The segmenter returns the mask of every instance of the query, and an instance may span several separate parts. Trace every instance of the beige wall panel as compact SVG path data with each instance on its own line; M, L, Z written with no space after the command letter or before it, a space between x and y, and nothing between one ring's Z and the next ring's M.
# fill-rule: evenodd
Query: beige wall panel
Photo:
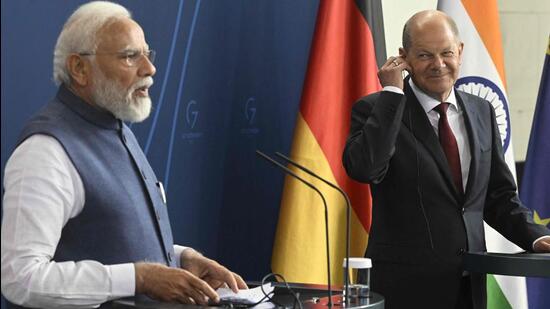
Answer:
M550 0L498 0L499 10L501 12L514 12L533 13L550 12Z
M512 126L512 135L514 146L514 154L516 162L525 160L534 110L538 92L546 48L550 31L550 1L533 1L499 0L500 17L508 94Z

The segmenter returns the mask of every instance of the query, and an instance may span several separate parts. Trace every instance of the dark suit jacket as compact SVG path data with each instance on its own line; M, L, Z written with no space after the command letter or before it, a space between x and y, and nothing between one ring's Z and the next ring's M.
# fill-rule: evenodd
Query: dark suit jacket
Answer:
M451 172L436 134L430 124L426 114L405 79L405 95L388 92L379 92L360 99L353 107L351 128L343 156L343 162L348 175L355 180L371 184L373 200L372 223L366 255L373 259L372 288L386 297L387 308L408 308L420 303L422 308L454 308L462 274L462 254L467 250L474 252L486 251L483 223L483 219L507 238L526 250L531 250L532 242L539 237L550 233L546 228L534 223L531 212L522 205L518 198L514 179L503 157L503 151L494 111L490 103L478 97L456 90L458 104L462 107L472 157L467 186L464 194L459 193L453 184ZM471 274L473 300L475 308L486 308L485 275Z

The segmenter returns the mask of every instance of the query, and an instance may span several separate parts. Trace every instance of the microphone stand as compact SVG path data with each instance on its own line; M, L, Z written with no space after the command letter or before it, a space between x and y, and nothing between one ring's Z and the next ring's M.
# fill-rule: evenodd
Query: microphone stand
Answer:
M328 209L325 198L321 192L314 185L297 175L291 170L285 166L258 150L256 150L256 153L266 160L280 168L286 173L299 180L306 185L319 194L323 202L325 213L325 229L326 245L327 263L328 285L327 291L328 297L328 307L333 307L332 300L331 275L330 268L330 259L329 240L328 213Z
M292 160L288 157L279 152L274 153L279 157L283 159L294 166L302 170L308 174L322 181L342 194L345 199L346 203L346 242L345 255L346 259L344 281L344 299L346 307L350 306L349 305L349 269L350 247L350 217L351 203L349 197L342 189L303 166Z

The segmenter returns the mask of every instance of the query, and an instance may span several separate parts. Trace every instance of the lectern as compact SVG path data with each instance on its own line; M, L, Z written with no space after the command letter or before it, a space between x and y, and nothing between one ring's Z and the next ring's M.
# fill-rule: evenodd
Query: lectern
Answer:
M289 283L289 285L295 292L299 292L303 309L326 309L330 308L326 304L326 291L327 287L324 285ZM212 308L212 307L192 305L163 303L152 301L143 301L130 298L112 301L110 308L125 309L189 309ZM367 309L384 309L384 297L374 292L370 292L371 295L357 303L352 304L354 308ZM279 283L272 283L276 286L274 298L278 302L289 307L293 307L294 299L284 289L285 284ZM342 305L337 300L341 298L342 288L334 286L334 292L335 292L332 309L343 309ZM260 284L255 282L248 282L251 287ZM268 304L265 308L272 308ZM238 308L237 305L232 308Z
M471 272L505 275L531 277L550 277L550 253L519 253L513 254L482 252L477 253L466 253L464 257L464 269Z

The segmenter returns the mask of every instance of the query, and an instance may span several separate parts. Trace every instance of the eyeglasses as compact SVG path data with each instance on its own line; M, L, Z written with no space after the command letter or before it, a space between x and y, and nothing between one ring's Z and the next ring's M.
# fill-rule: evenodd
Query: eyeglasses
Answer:
M132 49L130 50L126 50L118 52L82 52L77 54L81 56L104 55L115 55L121 60L129 67L133 67L138 65L143 60L143 56L147 57L148 60L153 64L155 59L156 54L155 50L144 50Z

